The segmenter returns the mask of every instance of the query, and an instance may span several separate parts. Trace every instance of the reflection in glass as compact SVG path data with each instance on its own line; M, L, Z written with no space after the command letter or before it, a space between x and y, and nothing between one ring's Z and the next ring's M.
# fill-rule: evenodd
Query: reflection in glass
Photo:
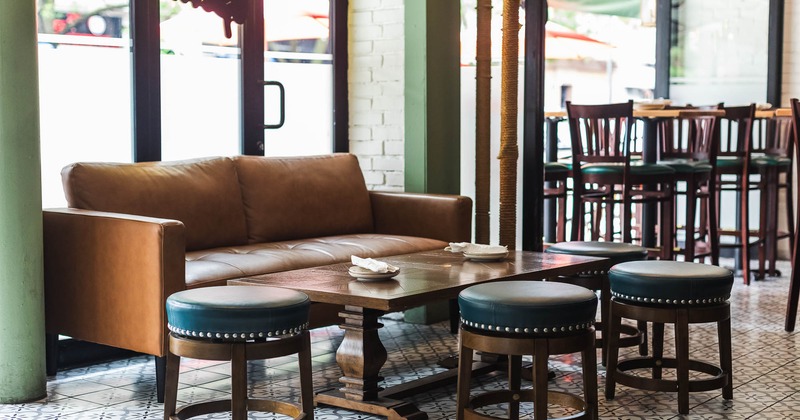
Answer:
M132 161L131 136L131 84L128 6L126 1L79 1L66 2L50 0L38 0L39 61L39 78L43 207L60 207L66 205L60 178L60 170L68 164L79 161L107 161L128 162Z

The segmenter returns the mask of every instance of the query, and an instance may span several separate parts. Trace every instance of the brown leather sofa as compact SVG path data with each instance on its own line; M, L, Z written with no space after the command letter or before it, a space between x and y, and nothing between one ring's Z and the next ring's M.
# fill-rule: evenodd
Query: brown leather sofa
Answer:
M172 293L189 288L224 285L228 279L348 261L351 255L377 257L443 248L450 241L470 241L472 200L462 196L367 191L357 158L347 153L321 156L289 158L271 158L247 156L209 158L188 161L127 164L105 163L76 163L63 168L62 177L69 208L44 210L45 295L47 332L163 357L167 352L165 300ZM312 313L312 327L338 323L337 308L315 303Z

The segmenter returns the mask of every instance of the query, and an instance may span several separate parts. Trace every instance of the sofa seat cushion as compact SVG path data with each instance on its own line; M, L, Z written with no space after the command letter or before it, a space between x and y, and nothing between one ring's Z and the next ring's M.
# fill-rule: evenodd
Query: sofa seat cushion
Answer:
M246 245L191 252L186 253L186 283L188 288L218 285L225 285L229 279L344 262L349 262L351 255L375 258L444 248L448 243L432 239L408 236L377 234L351 234L308 239Z

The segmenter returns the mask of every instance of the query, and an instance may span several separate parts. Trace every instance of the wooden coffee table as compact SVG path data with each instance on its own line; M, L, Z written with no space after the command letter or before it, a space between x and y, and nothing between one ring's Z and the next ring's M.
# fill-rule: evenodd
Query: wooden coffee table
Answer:
M389 257L379 259L402 268L395 278L378 281L359 281L349 275L348 270L351 264L347 263L270 274L228 281L228 285L256 285L286 287L304 292L315 302L345 305L345 310L339 314L345 321L340 327L346 331L335 358L343 373L340 382L345 386L339 389L323 391L316 394L316 402L388 417L390 419L428 419L427 415L412 404L399 399L432 386L454 376L456 369L386 389L380 387L380 370L387 358L387 352L377 333L382 326L377 319L384 313L399 311L433 302L456 298L461 290L481 282L521 279L538 280L602 268L604 259L522 251L513 251L503 260L492 262L475 262L465 259L462 255L444 251L427 251Z

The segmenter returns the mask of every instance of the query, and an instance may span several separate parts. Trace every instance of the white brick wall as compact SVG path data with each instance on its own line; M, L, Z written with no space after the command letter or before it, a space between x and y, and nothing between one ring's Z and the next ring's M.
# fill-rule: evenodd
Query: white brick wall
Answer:
M404 187L404 142L404 0L351 0L349 15L349 45L350 49L349 74L349 84L350 152L358 156L368 188L375 190L403 191Z

